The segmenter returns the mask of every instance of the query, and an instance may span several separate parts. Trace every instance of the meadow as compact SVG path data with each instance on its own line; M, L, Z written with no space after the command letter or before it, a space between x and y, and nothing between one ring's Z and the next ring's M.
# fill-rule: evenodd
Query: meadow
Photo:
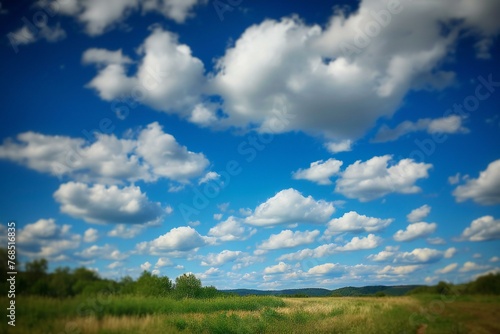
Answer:
M435 294L419 294L410 296L388 297L319 297L298 298L265 296L226 296L203 299L112 295L80 296L64 299L36 296L20 296L17 300L16 328L7 328L5 320L1 325L0 331L12 333L42 333L67 334L90 333L231 333L407 333L500 333L498 318L500 314L500 296L472 295L446 296ZM6 299L2 298L2 305L6 305Z

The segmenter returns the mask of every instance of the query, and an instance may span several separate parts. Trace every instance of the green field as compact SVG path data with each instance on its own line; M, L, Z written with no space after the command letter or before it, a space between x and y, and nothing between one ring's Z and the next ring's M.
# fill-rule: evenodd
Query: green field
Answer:
M7 328L5 320L0 328L2 332L17 333L50 333L59 334L96 333L278 333L489 333L500 333L500 296L447 296L422 294L413 296L391 297L332 297L284 298L265 296L231 296L208 299L174 299L166 297L114 296L99 295L92 297L79 296L65 299L32 296L20 297L16 300L16 328ZM6 299L2 298L2 305L6 305Z

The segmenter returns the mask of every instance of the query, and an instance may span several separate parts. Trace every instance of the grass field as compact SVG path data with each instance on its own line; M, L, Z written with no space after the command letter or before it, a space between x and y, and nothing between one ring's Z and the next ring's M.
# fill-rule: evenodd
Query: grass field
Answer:
M311 298L245 297L229 297L204 300L189 299L177 300L165 298L122 296L81 297L61 300L37 297L21 297L17 299L16 329L8 328L10 333L50 333L59 334L96 333L279 333L464 333L500 333L500 297L478 296L466 296L441 298L438 294L399 297L333 297ZM2 322L0 330L7 333L6 321Z

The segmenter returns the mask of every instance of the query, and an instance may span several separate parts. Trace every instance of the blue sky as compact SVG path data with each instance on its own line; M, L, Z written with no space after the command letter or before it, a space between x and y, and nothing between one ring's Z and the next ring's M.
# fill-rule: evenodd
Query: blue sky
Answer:
M17 221L17 240L21 262L43 257L49 260L50 268L87 266L106 278L137 277L143 269L174 278L185 272L195 273L205 284L223 288L253 288L266 289L356 286L379 284L433 284L442 279L457 283L500 269L500 120L499 23L496 17L500 4L493 1L361 1L287 1L272 3L265 1L102 1L60 0L2 4L1 87L3 94L0 148L0 219L5 233L7 221Z

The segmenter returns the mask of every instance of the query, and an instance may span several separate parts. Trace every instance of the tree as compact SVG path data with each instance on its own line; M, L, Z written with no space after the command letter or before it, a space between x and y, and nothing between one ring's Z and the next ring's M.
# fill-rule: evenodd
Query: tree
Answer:
M195 298L200 296L202 291L202 285L200 280L193 274L184 274L176 278L175 289L177 296L183 298L187 297L188 298Z
M147 271L143 271L136 283L136 293L147 296L167 296L171 292L172 288L172 283L170 279L165 276L159 277L156 275L154 275Z

